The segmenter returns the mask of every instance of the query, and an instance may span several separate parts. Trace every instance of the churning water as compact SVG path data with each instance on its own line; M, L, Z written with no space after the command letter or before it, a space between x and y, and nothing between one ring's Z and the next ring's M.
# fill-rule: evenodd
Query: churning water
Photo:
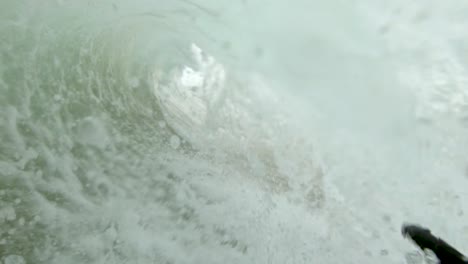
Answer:
M0 0L0 264L79 263L404 263L414 258L414 247L400 237L400 223L408 221L427 225L467 253L468 247L468 6L465 1L382 1L154 0Z

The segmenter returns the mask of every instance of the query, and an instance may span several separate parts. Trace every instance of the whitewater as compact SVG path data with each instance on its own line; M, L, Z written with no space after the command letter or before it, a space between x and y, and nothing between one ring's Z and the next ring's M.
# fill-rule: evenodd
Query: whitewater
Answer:
M468 4L464 1L371 1L163 0L41 0L1 0L0 5L0 264L127 263L187 264L192 263L324 263L425 263L424 255L400 235L402 222L418 223L428 227L463 252L468 253L468 48Z

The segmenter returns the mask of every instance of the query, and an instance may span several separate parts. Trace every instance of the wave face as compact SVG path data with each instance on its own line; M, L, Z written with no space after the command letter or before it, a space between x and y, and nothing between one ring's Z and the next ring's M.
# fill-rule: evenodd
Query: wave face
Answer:
M468 178L468 117L466 5L464 1L417 3L360 0L350 3L336 0L322 2L178 0L174 1L125 0L79 1L56 0L32 1L2 0L0 9L0 264L33 263L395 263L423 261L400 236L399 225L408 220L431 226L463 251L467 242Z

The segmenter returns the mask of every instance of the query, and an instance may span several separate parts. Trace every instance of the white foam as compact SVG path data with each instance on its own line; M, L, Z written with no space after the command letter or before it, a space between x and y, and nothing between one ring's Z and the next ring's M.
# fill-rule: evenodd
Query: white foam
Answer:
M111 143L109 142L110 138L108 132L103 121L99 119L101 118L89 116L81 120L78 124L76 128L76 134L80 142L84 144L95 146L102 149L109 145Z

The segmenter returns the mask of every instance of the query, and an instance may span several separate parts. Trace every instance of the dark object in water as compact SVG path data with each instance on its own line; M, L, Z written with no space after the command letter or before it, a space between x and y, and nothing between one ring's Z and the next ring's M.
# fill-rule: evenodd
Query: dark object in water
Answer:
M429 229L417 225L405 224L402 227L402 233L404 237L408 237L415 243L423 250L429 249L436 255L440 262L440 264L468 264L468 258L461 253L443 240L433 235Z

